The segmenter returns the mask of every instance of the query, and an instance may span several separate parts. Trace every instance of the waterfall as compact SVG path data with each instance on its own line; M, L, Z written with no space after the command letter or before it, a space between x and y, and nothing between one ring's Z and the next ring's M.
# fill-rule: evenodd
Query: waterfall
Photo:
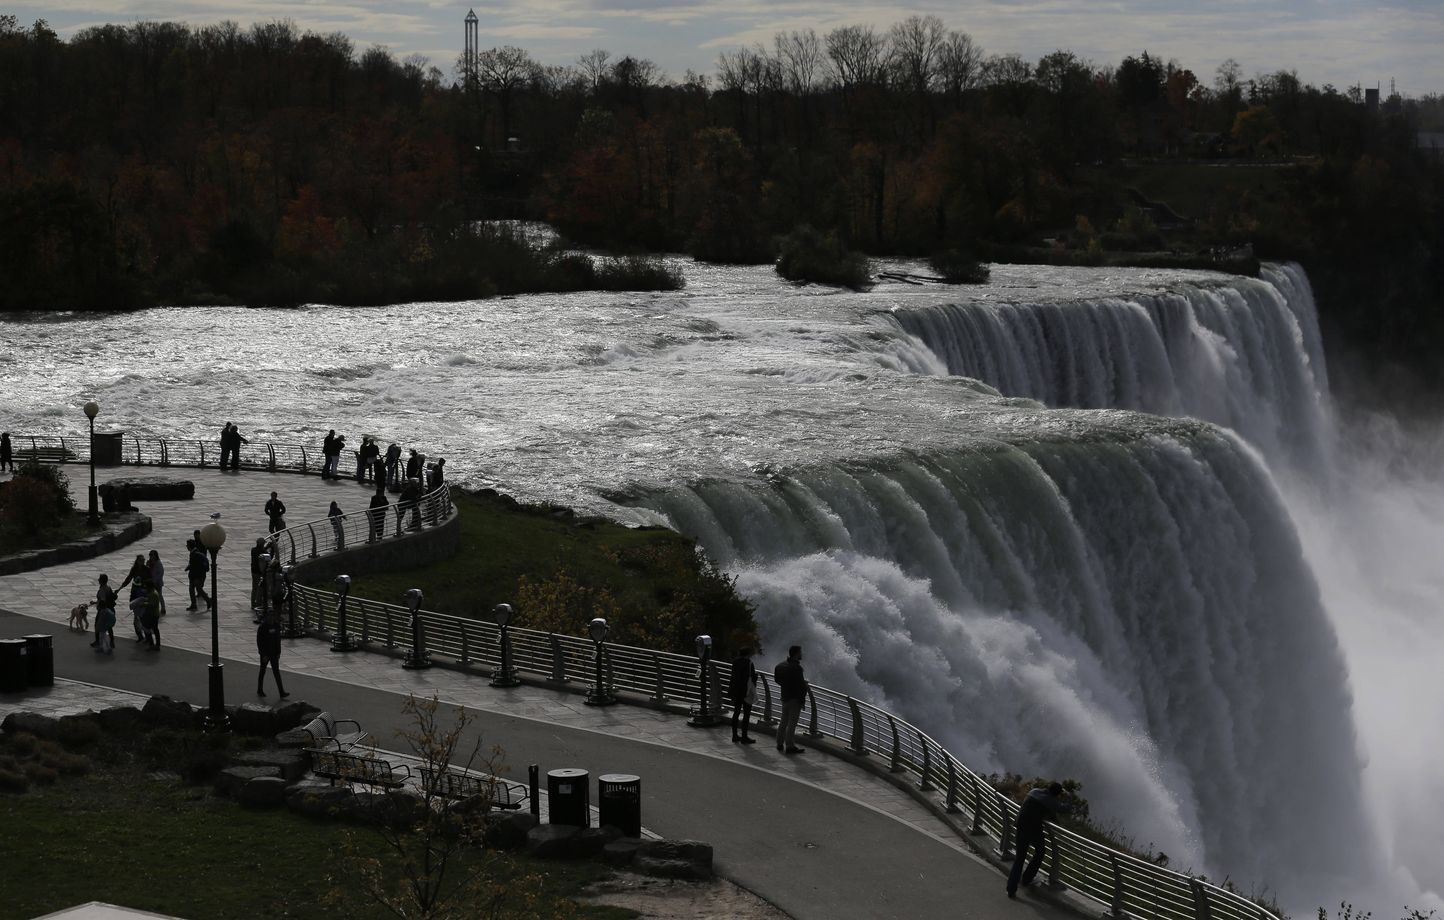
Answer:
M756 603L769 659L796 641L814 680L888 707L943 739L974 769L1080 778L1100 813L1117 817L1137 842L1168 854L1173 865L1256 884L1283 884L1310 897L1318 883L1360 878L1360 841L1366 840L1347 679L1341 655L1285 509L1259 459L1233 435L1206 424L1152 420L1131 413L1062 412L1068 435L984 441L950 452L802 469L768 480L711 480L649 493L637 499L679 530L697 536Z

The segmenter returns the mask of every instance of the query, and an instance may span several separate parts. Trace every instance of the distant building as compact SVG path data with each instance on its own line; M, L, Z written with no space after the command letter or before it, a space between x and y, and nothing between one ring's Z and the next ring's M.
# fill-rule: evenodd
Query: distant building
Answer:
M1364 92L1364 103L1367 111L1371 112L1375 112L1379 109L1380 95L1380 90L1377 87L1373 88L1366 88Z

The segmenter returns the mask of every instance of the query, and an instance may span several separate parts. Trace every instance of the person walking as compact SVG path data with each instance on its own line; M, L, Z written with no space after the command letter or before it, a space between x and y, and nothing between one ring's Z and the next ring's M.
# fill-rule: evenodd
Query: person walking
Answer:
M286 511L286 506L278 497L278 492L272 491L269 499L263 508L268 520L268 533L275 533L285 529L284 515Z
M378 477L378 488L370 500L368 511L369 527L369 542L377 542L383 539L385 524L389 502L384 491L384 481Z
M345 550L344 514L336 501L331 501L328 514L332 524L335 536L335 551Z
M96 640L90 644L98 653L111 654L114 644L115 604L117 600L116 592L110 588L108 575L102 572L98 577L98 587L96 597Z
M795 732L808 687L801 663L801 645L794 645L789 648L788 658L777 665L774 671L774 677L778 685L781 702L781 720L777 735L777 749L788 754L801 754L804 749L795 744Z
M197 599L206 601L208 611L214 608L214 601L205 590L205 582L210 566L204 547L194 540L187 540L189 555L186 570L191 601L187 611L197 611Z
M279 661L281 650L281 633L278 617L271 616L264 619L257 628L256 638L260 667L258 676L257 695L265 697L264 685L267 665L271 667L279 697L284 698L289 696L282 683Z
M266 553L266 538L258 537L255 544L250 550L252 583L250 607L254 612L263 609L264 601L263 589L264 569L260 559L261 555Z
M140 614L140 619L145 641L150 651L158 651L160 647L160 637L159 620L161 612L161 595L159 590L154 584L150 584L144 599Z
M148 555L147 570L147 576L151 584L160 595L159 610L159 616L163 616L167 613L164 597L164 567L157 550L151 550Z
M1031 885L1044 860L1046 849L1045 827L1056 815L1072 813L1072 805L1064 801L1065 794L1061 783L1052 782L1045 788L1034 788L1027 795L1018 813L1015 840L1015 858L1008 877L1006 890L1008 898L1016 898L1017 887ZM1034 850L1034 856L1024 869L1030 848Z
M146 593L147 567L145 555L138 554L135 558L129 572L121 584L121 588L130 587L128 598L128 606L133 615L132 624L137 637L137 642L143 640L144 634L141 626L139 613Z
M752 659L753 651L749 646L741 649L732 663L729 684L729 697L733 710L731 719L732 739L734 743L752 744L756 742L749 734L749 729L752 707L756 694L757 673ZM741 721L741 733L739 737L739 716Z
M7 469L11 472L15 472L15 466L13 460L13 448L9 432L0 433L0 473Z

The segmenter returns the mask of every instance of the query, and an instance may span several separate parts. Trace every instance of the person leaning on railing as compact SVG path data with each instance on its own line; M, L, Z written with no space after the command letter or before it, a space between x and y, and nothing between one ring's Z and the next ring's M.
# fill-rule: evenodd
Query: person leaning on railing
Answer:
M1016 898L1016 891L1020 884L1026 887L1031 885L1044 859L1046 848L1045 826L1057 815L1072 813L1072 805L1064 801L1065 794L1061 783L1053 782L1045 788L1035 788L1029 792L1019 811L1016 828L1015 857L1007 882L1007 894L1009 898ZM1033 859L1023 869L1030 847L1034 850Z

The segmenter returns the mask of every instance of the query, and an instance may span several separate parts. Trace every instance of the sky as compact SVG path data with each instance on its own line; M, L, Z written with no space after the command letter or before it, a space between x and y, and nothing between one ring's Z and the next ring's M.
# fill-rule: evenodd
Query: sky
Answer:
M1228 57L1238 61L1246 75L1294 69L1304 81L1317 84L1380 86L1387 96L1392 78L1402 94L1444 93L1444 0L920 0L896 7L881 0L497 0L472 7L424 0L95 0L0 0L0 12L15 13L24 24L43 17L64 38L89 25L170 19L200 26L229 18L243 25L287 17L304 30L347 33L359 50L379 43L400 57L419 52L450 75L463 41L462 20L471 7L479 18L481 49L510 44L524 48L544 64L569 64L594 48L651 59L675 79L690 70L713 75L719 52L759 42L769 45L776 32L812 28L820 34L842 25L869 24L881 30L910 15L937 15L951 28L968 32L988 54L1016 53L1031 61L1061 47L1102 66L1142 51L1181 63L1210 85L1217 66Z

